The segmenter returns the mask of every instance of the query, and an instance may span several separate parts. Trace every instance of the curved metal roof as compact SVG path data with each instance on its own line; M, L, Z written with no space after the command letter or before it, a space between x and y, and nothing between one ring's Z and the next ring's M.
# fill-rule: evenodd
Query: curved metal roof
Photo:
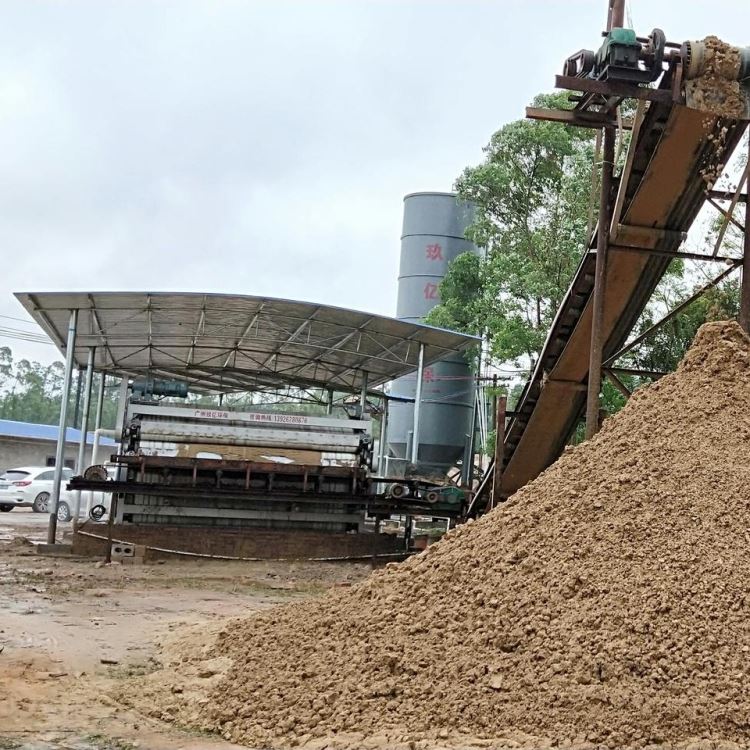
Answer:
M480 339L468 335L363 312L305 302L260 297L214 294L147 292L15 293L18 300L64 353L71 310L79 309L75 357L78 366L85 366L89 347L96 347L95 369L120 376L148 375L185 380L197 388L228 392L286 385L328 388L359 392L366 374L369 389L417 369L420 344L425 345L425 364L465 351Z

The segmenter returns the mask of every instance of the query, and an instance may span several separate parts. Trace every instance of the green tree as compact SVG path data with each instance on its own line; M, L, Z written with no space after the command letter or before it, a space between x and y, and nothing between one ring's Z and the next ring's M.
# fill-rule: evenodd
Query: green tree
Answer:
M64 365L59 360L47 365L25 359L14 360L11 349L3 346L0 350L0 418L18 421L47 424L58 424L64 376ZM113 428L117 407L117 387L108 386L105 392L102 426L106 428ZM74 378L68 404L69 426L72 426L76 393L76 382ZM99 385L98 377L94 384L90 419L93 419ZM81 372L75 377L84 377Z
M467 235L487 252L483 263L460 258L453 263L441 287L441 304L430 314L429 322L476 332L488 330L492 356L504 362L534 361L584 248L589 212L589 199L594 142L592 131L549 122L522 120L508 124L493 135L481 164L466 169L455 184L460 196L477 206L476 220ZM541 95L534 100L534 106L565 107L565 95Z

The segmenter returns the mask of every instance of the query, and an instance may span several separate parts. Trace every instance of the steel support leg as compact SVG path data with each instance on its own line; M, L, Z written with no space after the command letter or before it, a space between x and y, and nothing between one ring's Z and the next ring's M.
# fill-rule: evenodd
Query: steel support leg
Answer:
M419 429L420 431L420 417L424 371L424 344L420 344L418 361L417 378L413 416L413 434L411 450L411 463L415 465L418 461L418 454L420 438Z
M91 346L88 351L87 363L83 396L83 408L80 425L80 436L79 449L76 466L76 474L83 475L86 453L89 418L95 360L96 348ZM73 524L74 532L77 528L79 519L81 500L81 490L76 490L74 498L73 519Z
M101 425L103 413L104 400L106 385L106 374L102 372L100 379L100 386L98 394L94 425L94 433L92 449L92 464L96 463L100 438L99 430L101 429Z
M366 419L367 400L368 380L368 373L364 371L362 382L360 398L360 419Z
M93 465L97 463L100 437L100 432L103 412L104 400L106 385L106 374L101 372L94 423L94 432L92 444L91 463ZM87 518L93 504L94 492L90 491L87 496L86 510L85 514Z
M334 393L333 389L328 389L328 396L326 414L331 415L333 411Z
M606 128L604 134L600 204L598 224L597 245L593 302L591 340L588 381L586 413L586 439L593 437L599 429L599 415L603 349L603 321L610 220L610 201L614 162L615 134L613 129Z
M76 381L76 392L74 404L74 412L71 426L74 428L78 428L79 426L81 399L83 380L83 375L84 371L82 367L77 370Z
M382 398L382 413L381 418L379 442L377 466L377 473L384 477L384 458L386 450L388 414L388 402L387 398Z
M59 428L56 448L53 484L49 510L49 520L47 540L48 544L54 544L56 540L57 520L57 513L61 487L66 443L67 414L74 362L74 355L78 318L78 309L71 310L66 347L66 358L59 419Z

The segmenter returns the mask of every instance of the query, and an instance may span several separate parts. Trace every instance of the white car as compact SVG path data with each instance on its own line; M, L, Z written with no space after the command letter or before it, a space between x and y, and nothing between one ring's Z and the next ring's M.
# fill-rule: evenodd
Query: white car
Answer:
M35 512L42 513L48 512L52 492L55 469L50 467L20 467L5 471L0 477L0 511L7 512L16 507L31 507ZM73 471L67 467L62 470L62 483L58 508L58 520L67 521L71 518L72 493L65 489L65 483L73 477Z

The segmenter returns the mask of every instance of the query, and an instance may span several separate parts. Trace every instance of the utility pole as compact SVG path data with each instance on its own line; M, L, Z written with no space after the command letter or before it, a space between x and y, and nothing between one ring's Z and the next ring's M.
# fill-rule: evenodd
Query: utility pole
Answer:
M494 464L493 475L493 484L491 496L491 502L492 508L500 502L503 471L504 447L504 438L507 400L506 396L497 397L497 405L495 413L495 421L496 425L495 434Z

